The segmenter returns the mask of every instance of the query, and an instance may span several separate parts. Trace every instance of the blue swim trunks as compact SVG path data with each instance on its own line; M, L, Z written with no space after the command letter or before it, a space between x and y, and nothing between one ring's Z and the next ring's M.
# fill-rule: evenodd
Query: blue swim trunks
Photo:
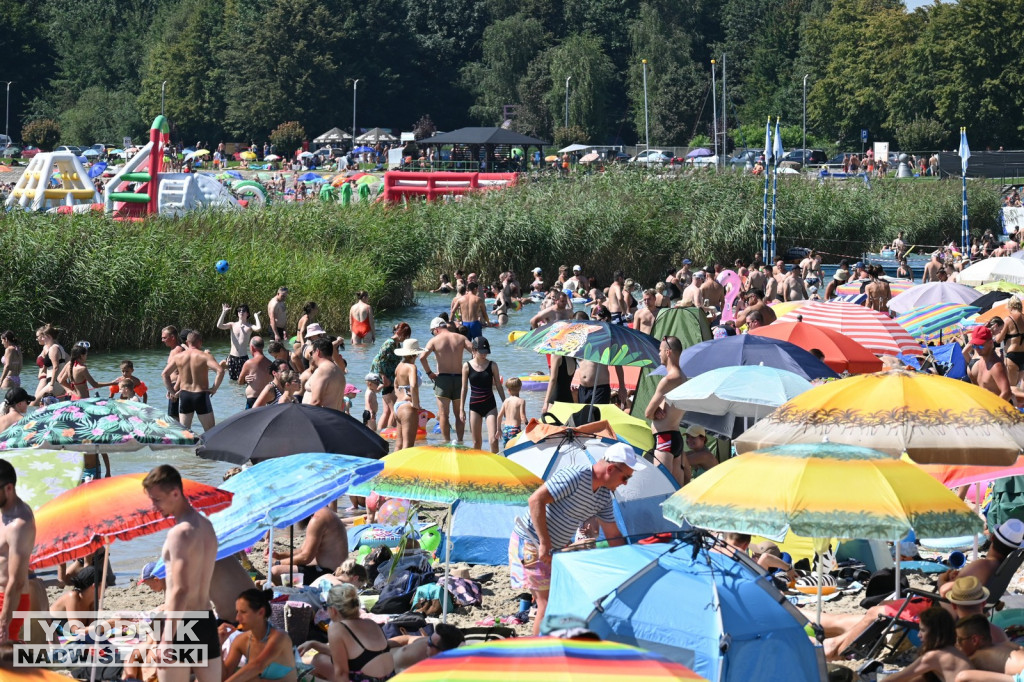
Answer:
M482 323L478 321L472 322L463 322L462 326L467 330L469 340L472 340L483 335L482 328L483 330Z

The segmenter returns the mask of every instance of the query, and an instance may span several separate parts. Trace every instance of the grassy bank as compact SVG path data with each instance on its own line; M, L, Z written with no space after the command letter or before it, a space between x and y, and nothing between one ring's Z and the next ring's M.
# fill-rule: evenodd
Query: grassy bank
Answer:
M42 322L54 322L68 331L68 337L86 338L105 347L145 347L159 343L159 329L169 323L212 331L222 303L246 303L265 320L266 303L280 285L290 286L289 317L292 330L306 300L316 300L322 307L321 321L328 330L348 329L347 312L357 290L366 289L377 302L397 306L411 297L411 275L427 256L425 248L395 221L407 219L403 211L356 207L345 211L313 202L300 206L278 206L265 211L228 214L213 212L192 213L179 220L160 219L136 223L115 222L100 215L63 216L8 214L0 220L0 251L3 255L2 285L3 302L0 326L13 329L22 338L32 338L29 332ZM213 264L225 258L232 266L226 275L218 275Z
M321 205L318 201L234 214L192 213L179 220L158 219L139 223L118 223L99 215L59 216L13 213L0 216L0 252L3 256L0 328L10 328L23 338L44 321L67 328L69 337L88 339L105 347L144 347L158 343L160 328L168 323L211 331L224 301L264 311L268 299L282 283L290 287L289 317L292 330L305 300L321 304L323 325L330 331L348 330L347 312L357 290L366 289L377 307L394 307L410 300L412 281L433 289L438 272L478 271L487 281L511 266L525 278L532 267L541 266L550 280L558 265L579 263L606 282L616 267L648 285L685 255L699 262L748 257L760 248L763 181L732 174L661 179L635 171L600 175L545 179L451 203L398 207ZM778 204L779 250L795 245L815 247L829 254L858 254L890 242L898 230L905 230L908 243L929 244L958 241L961 203L959 183L879 181L871 189L857 183L819 185L797 178L780 178ZM970 183L972 229L977 233L995 224L999 206L998 189L986 183ZM223 258L232 265L227 275L217 275L213 264Z

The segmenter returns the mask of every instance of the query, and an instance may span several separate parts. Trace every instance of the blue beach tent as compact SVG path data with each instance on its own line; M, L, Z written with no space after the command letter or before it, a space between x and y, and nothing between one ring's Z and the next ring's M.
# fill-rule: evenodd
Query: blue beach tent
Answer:
M516 516L525 512L526 507L460 503L455 506L452 527L452 561L491 565L507 564L509 540ZM670 474L663 468L648 462L645 468L636 471L628 484L617 489L613 496L614 514L620 531L624 536L679 531L679 526L663 518L660 504L679 488ZM607 447L621 441L581 434L573 436L558 434L535 443L525 436L520 436L520 442L506 450L506 456L545 480L561 467L580 464L590 465L602 458ZM638 457L643 454L634 447Z
M690 534L687 539L670 544L636 545L554 554L547 618L555 622L563 618L580 619L603 639L637 646L660 654L685 665L713 682L747 682L751 680L798 680L802 682L828 679L822 648L811 641L804 629L809 621L777 591L764 574L746 555L728 555L707 550L699 534Z

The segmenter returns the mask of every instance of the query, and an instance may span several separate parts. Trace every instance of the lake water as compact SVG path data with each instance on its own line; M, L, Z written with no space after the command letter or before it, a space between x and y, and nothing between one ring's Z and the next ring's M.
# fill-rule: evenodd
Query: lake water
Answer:
M173 464L185 477L216 486L231 465L198 457L189 451L163 450L156 452L145 449L135 452L110 454L112 474L147 472L160 463ZM119 376L121 360L132 359L136 374L148 386L150 403L163 411L167 406L160 374L167 362L167 348L106 353L95 347L89 356L89 370L97 381L110 381ZM522 311L510 313L510 322L506 328L485 330L492 349L491 359L498 364L503 376L517 375L534 371L547 374L545 357L513 346L507 341L508 331L528 328L528 321L538 308L529 304ZM430 338L429 321L439 313L449 309L450 296L429 293L418 295L416 306L397 310L379 316L376 329L378 345L389 337L394 324L403 320L411 326L414 338L423 346ZM125 542L115 542L110 554L114 570L121 575L121 584L137 575L143 564L157 557L166 534L163 532ZM216 419L223 420L245 407L244 387L231 382L226 375L224 382L212 399ZM347 344L343 354L348 363L348 380L363 391L365 387L364 377L369 371L377 347L352 347ZM229 353L227 333L223 332L203 344L219 361ZM527 417L539 417L544 393L525 391L521 395L527 400ZM421 406L436 413L436 402L429 379L425 378L420 390ZM35 390L34 378L29 370L33 358L26 357L26 371L23 377L28 391ZM354 400L352 415L360 419L364 405L362 391ZM441 435L433 433L434 420L427 426L428 442L441 442ZM194 419L193 427L199 434L203 431L198 419ZM472 444L467 424L466 440ZM101 393L106 396L110 389L104 388ZM431 366L436 368L436 362L431 357Z

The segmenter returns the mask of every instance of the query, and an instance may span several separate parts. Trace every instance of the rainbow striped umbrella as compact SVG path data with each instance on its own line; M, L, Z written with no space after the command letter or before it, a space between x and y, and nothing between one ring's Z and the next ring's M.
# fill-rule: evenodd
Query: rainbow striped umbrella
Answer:
M895 321L883 314L863 306L846 303L819 303L815 302L803 306L781 317L779 321L791 322L802 321L817 326L829 328L851 338L874 353L896 355L924 355L923 348L907 331Z
M707 680L685 666L671 661L657 654L627 645L609 641L574 640L551 638L521 637L475 644L446 651L420 662L393 678L394 682L491 682L496 679L505 682L619 682L623 680L651 681L656 680L693 681Z
M368 482L349 488L349 495L367 496L372 492L385 496L421 501L439 502L449 505L446 535L446 580L450 565L452 506L456 501L510 505L525 505L534 491L542 485L543 481L526 468L500 455L462 446L448 445L426 445L404 449L382 458L384 470ZM447 600L443 600L443 619L447 614Z
M961 320L978 312L980 309L976 307L957 303L939 303L916 308L896 318L896 322L902 326L913 336L922 342L939 341L944 337L959 333Z

